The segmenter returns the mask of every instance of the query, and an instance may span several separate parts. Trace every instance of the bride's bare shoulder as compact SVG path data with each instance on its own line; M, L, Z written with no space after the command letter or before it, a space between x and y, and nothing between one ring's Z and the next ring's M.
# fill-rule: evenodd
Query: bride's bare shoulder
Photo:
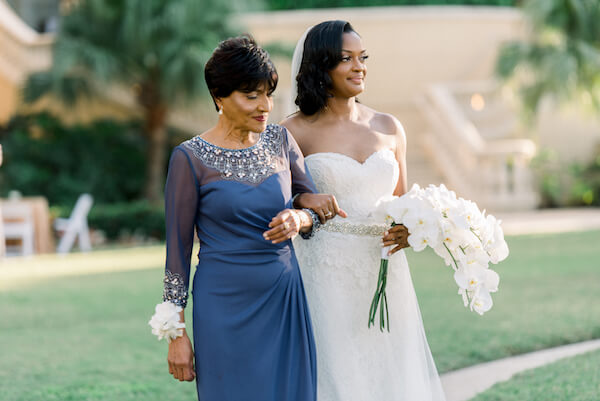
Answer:
M398 135L405 136L404 128L399 120L391 114L379 112L365 105L361 105L361 111L368 121L370 126L375 130L381 133L391 135Z

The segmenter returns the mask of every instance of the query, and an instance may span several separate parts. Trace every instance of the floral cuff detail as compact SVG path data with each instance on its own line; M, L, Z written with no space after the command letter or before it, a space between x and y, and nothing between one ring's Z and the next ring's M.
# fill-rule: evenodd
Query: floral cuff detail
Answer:
M307 212L310 216L312 220L312 226L311 230L305 233L301 232L300 233L301 237L304 239L309 239L313 237L315 233L320 227L321 225L320 220L318 214L311 209L305 208L304 207L303 211Z
M171 273L168 269L165 274L164 281L163 301L168 301L178 306L185 308L187 304L188 295L187 286L180 274L175 273Z
M179 313L183 310L181 306L177 306L170 302L164 302L155 306L155 314L153 315L148 323L152 328L152 333L158 337L158 340L165 338L168 343L177 338L183 336L183 330L186 327L184 322L181 322Z

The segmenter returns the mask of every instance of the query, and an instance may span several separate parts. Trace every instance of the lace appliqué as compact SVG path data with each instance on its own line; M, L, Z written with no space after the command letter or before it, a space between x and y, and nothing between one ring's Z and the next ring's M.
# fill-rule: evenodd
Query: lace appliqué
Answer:
M221 173L221 178L257 184L270 176L277 170L278 162L281 158L284 130L278 125L268 125L256 144L248 148L240 149L226 149L208 142L197 136L183 143L193 152L194 156L201 160L207 166L216 169Z
M163 301L169 301L174 304L185 308L187 304L188 294L187 287L183 279L180 275L176 273L172 273L167 270L165 274L164 281Z

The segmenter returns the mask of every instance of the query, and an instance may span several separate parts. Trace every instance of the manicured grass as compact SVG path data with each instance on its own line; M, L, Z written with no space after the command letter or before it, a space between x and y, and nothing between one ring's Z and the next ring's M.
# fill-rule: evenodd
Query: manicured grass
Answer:
M51 279L40 285L37 281L30 287L0 292L0 347L2 354L0 361L0 398L4 401L160 401L171 400L176 401L195 400L195 383L179 383L169 376L166 361L167 345L151 335L147 324L156 303L161 301L161 286L162 272L157 268L150 270L101 274ZM157 260L156 267L162 263Z
M497 384L488 390L475 397L470 401L545 401L549 400L556 401L597 401L600 396L600 350L590 353L562 360L546 366L525 372L516 376L507 382Z
M494 307L482 317L464 308L450 269L444 266L433 252L416 253L409 251L408 256L430 346L440 373L482 362L544 348L600 337L600 231L577 233L511 237L507 239L511 253L505 261L493 267L499 274L501 279L498 293L493 294Z
M195 400L194 383L177 383L168 374L166 364L166 344L152 336L147 322L162 294L161 282L164 247L150 247L130 250L104 251L62 260L50 257L36 258L22 265L0 265L0 400L5 401L76 401L85 400L136 401ZM494 297L496 304L492 310L482 317L466 310L456 292L451 272L434 254L409 252L409 258L431 348L440 370L444 371L510 355L561 344L600 337L600 268L596 259L599 255L600 231L557 235L508 238L512 255L496 269L501 276L500 290ZM83 270L93 265L94 274L73 275L80 264ZM135 265L136 271L107 271L120 265ZM51 270L61 268L66 276L55 277ZM32 266L31 280L21 272Z

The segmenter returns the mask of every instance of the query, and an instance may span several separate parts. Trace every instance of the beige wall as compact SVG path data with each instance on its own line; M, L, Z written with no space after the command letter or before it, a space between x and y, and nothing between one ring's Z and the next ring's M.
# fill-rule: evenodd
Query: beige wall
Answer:
M433 82L480 80L491 77L498 47L501 42L522 35L523 21L520 13L512 9L480 7L376 7L361 9L339 9L280 12L248 15L243 20L259 42L284 41L294 44L307 27L328 19L341 19L349 21L363 38L363 42L370 55L365 94L361 96L363 102L379 110L392 113L398 116L410 130L422 130L424 123L414 103L426 84ZM280 95L286 95L290 84L289 66L279 62L277 66L281 73Z
M553 150L559 161L568 164L575 162L585 163L600 155L600 119L597 115L585 114L580 110L567 107L557 108L547 103L541 107L537 132L539 147L543 149L549 149Z
M261 44L276 41L295 43L307 27L326 20L341 19L351 22L362 37L369 54L366 92L360 97L363 102L381 111L392 113L402 121L410 135L418 135L429 127L417 103L425 86L431 83L473 81L485 81L494 77L493 71L499 47L503 42L525 37L528 29L520 12L514 9L491 7L404 7L378 7L358 9L336 9L262 13L246 15L243 20L248 29ZM550 108L541 114L539 126L529 130L529 136L540 139L540 146L556 149L563 160L588 160L595 145L600 142L600 121ZM289 61L277 59L277 67L281 75L276 97L288 98L290 84L290 70ZM273 119L279 118L289 112L281 98L279 112Z

